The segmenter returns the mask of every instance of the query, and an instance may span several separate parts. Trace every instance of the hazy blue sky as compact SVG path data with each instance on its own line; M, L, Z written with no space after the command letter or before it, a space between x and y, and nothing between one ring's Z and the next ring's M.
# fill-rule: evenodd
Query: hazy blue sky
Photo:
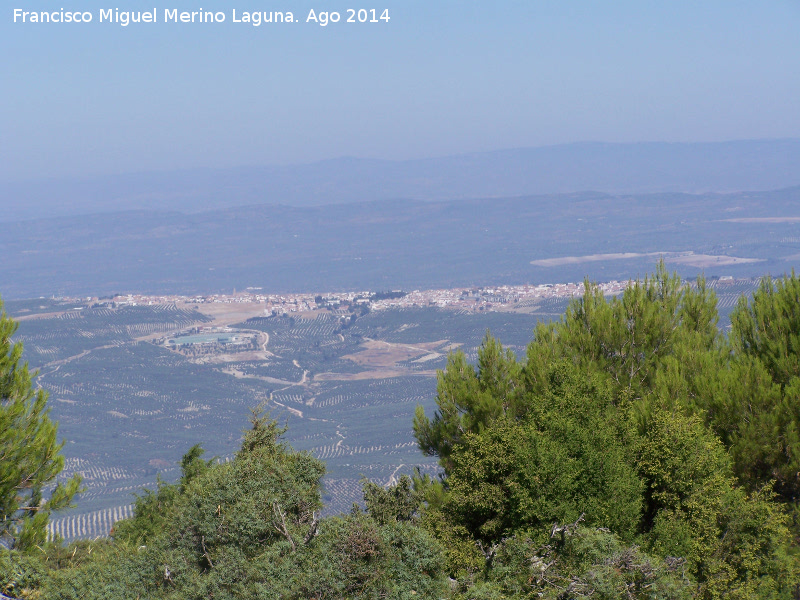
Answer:
M183 167L248 165L305 162L344 156L400 159L579 141L709 141L800 136L800 0L609 1L571 0L478 1L474 0L384 0L370 4L339 0L230 0L182 1L12 0L4 4L0 26L0 181L69 175L73 176ZM164 9L200 9L225 11L226 23L119 25L99 22L99 9L156 10L162 22ZM305 21L309 10L341 12L344 20L347 7L389 9L389 23L332 24L324 28ZM87 24L13 24L13 9L91 11L94 21ZM231 23L231 11L291 10L302 23L253 25Z

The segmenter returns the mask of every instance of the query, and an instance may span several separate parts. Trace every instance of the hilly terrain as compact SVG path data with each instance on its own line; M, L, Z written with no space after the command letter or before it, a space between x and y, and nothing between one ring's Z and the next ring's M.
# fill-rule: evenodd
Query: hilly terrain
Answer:
M151 172L68 179L0 182L0 221L8 222L45 216L63 217L100 212L115 212L135 209L197 212L260 204L283 205L293 207L403 199L427 201L572 193L590 190L614 194L636 194L666 192L702 193L776 189L800 185L800 139L780 139L700 143L578 143L402 161L349 158L340 158L310 164Z
M569 299L555 297L519 303L519 308L480 312L427 307L381 310L359 316L353 323L344 311L317 310L312 313L266 316L263 304L176 304L108 307L77 301L43 299L7 301L4 308L20 322L17 338L25 345L24 359L40 373L36 383L50 392L51 416L59 422L59 437L68 440L63 451L67 464L62 479L81 472L87 489L78 499L76 508L54 519L51 530L68 539L106 535L116 520L130 515L134 494L157 487L157 476L170 482L179 476L179 459L192 445L201 443L210 455L228 461L239 444L251 408L262 405L289 428L287 438L295 449L308 450L327 464L323 498L328 515L346 510L361 497L361 476L385 485L418 467L431 474L437 471L436 460L422 456L412 435L412 418L417 404L429 411L435 406L437 370L445 368L449 351L461 349L471 363L477 359L477 348L488 330L521 358L537 322L561 318ZM722 329L728 328L728 315L740 296L754 291L756 280L711 281L718 298ZM238 343L212 342L236 336Z
M79 303L48 300L8 301L5 309L21 320L17 338L25 344L25 360L40 372L36 383L50 392L51 416L59 422L59 437L66 439L64 478L81 472L88 490L79 497L77 508L54 522L54 530L68 539L106 534L115 520L129 514L134 492L156 487L156 475L170 481L179 475L179 459L192 445L201 443L210 455L227 461L238 446L251 409L262 405L289 428L287 438L297 450L309 450L328 464L324 498L327 512L347 511L360 496L362 476L385 483L419 465L433 474L436 461L422 456L412 436L412 415L418 403L430 409L435 398L436 370L444 368L449 350L460 347L473 360L487 329L501 336L521 356L538 319L552 319L566 307L566 299L545 301L524 314L504 313L463 314L455 311L426 308L375 312L359 318L352 326L342 328L341 316L324 310L315 315L264 316L263 305L232 305L222 314L214 306L166 305L89 308ZM225 328L256 344L166 345L164 339L196 341L186 332L212 326Z
M195 213L144 210L34 219L5 225L7 235L0 237L0 290L5 299L37 297L100 295L131 292L195 294L258 286L273 291L415 289L582 280L584 276L597 281L622 280L650 271L660 255L684 276L706 275L747 277L788 272L800 257L800 186L776 191L696 194L674 193L620 195L584 193L439 201L381 201L307 207L256 205Z

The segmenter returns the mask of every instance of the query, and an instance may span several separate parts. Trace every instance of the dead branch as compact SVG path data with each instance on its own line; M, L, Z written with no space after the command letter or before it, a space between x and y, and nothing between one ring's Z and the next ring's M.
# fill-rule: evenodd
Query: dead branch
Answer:
M570 524L560 525L558 523L554 523L551 529L550 539L552 539L557 533L561 535L562 543L567 535L572 535L580 523L585 520L585 513L581 513L580 517L575 522Z
M275 515L281 522L274 524L276 531L281 534L291 543L292 549L294 552L296 549L296 545L288 529L285 517L285 512L280 507L276 501L273 505L273 511Z
M319 515L315 512L313 516L312 522L309 530L304 538L303 544L306 545L317 535L318 531L319 519Z
M213 563L209 554L206 547L205 542L204 536L202 536L201 539L201 543L203 551L203 555L206 559L208 562L210 567L213 569L214 567Z

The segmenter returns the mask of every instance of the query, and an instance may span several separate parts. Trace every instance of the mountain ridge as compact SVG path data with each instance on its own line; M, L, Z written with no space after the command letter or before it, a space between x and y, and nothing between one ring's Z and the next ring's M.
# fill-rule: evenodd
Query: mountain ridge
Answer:
M613 194L635 194L665 192L699 193L772 190L800 185L800 139L781 139L699 143L675 143L659 142L621 143L587 142L528 148L509 149L403 161L346 157L299 165L194 169L20 182L0 182L0 221L6 222L34 218L41 215L64 216L140 208L195 212L255 204L283 204L296 207L396 199L432 201L571 193L592 190Z
M594 192L442 201L380 201L300 207L263 204L190 213L140 210L19 221L6 227L18 234L0 237L0 294L9 299L46 295L102 295L113 292L172 293L201 293L260 286L275 292L364 289L418 289L564 281L625 279L652 270L653 253L693 253L701 256L691 264L677 263L682 274L754 276L787 271L800 255L800 186L775 191L693 195L682 193L615 195Z

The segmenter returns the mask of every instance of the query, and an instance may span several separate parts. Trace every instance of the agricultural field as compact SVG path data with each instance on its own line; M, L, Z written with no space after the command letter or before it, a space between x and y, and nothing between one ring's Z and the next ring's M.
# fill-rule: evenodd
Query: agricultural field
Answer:
M758 288L759 282L758 278L748 280L716 280L708 282L709 286L713 289L717 297L720 320L718 325L722 330L727 332L730 327L730 315L736 305L742 297L748 297Z
M97 348L118 346L142 338L187 327L193 324L206 322L211 320L193 309L178 308L174 305L146 306L127 306L116 309L104 308L92 308L73 304L65 311L34 314L22 312L26 357L31 364L41 366L75 358ZM20 302L9 302L5 310L16 317L15 309Z
M25 359L39 371L38 384L50 392L51 416L60 422L59 434L66 440L64 478L80 471L86 487L75 508L55 517L50 531L66 539L89 538L107 534L116 520L129 516L135 493L156 487L158 478L171 482L179 476L178 460L193 444L202 444L208 456L230 461L237 448L252 408L262 406L289 428L285 438L295 449L309 451L328 464L323 493L326 513L346 511L361 498L362 477L385 484L416 467L435 475L436 460L420 455L412 434L412 417L417 404L432 412L435 406L436 372L445 366L449 351L460 348L471 361L488 330L521 357L538 321L558 318L567 307L568 299L552 299L519 307L519 312L463 312L429 307L371 312L354 320L324 310L311 315L265 317L262 306L205 309L203 305L126 306L115 308L93 308L50 300L7 302L6 310L21 321L17 337L25 344ZM249 341L243 345L199 343L194 349L164 343L203 330L211 324ZM724 320L740 295L750 293L756 284L714 282Z

